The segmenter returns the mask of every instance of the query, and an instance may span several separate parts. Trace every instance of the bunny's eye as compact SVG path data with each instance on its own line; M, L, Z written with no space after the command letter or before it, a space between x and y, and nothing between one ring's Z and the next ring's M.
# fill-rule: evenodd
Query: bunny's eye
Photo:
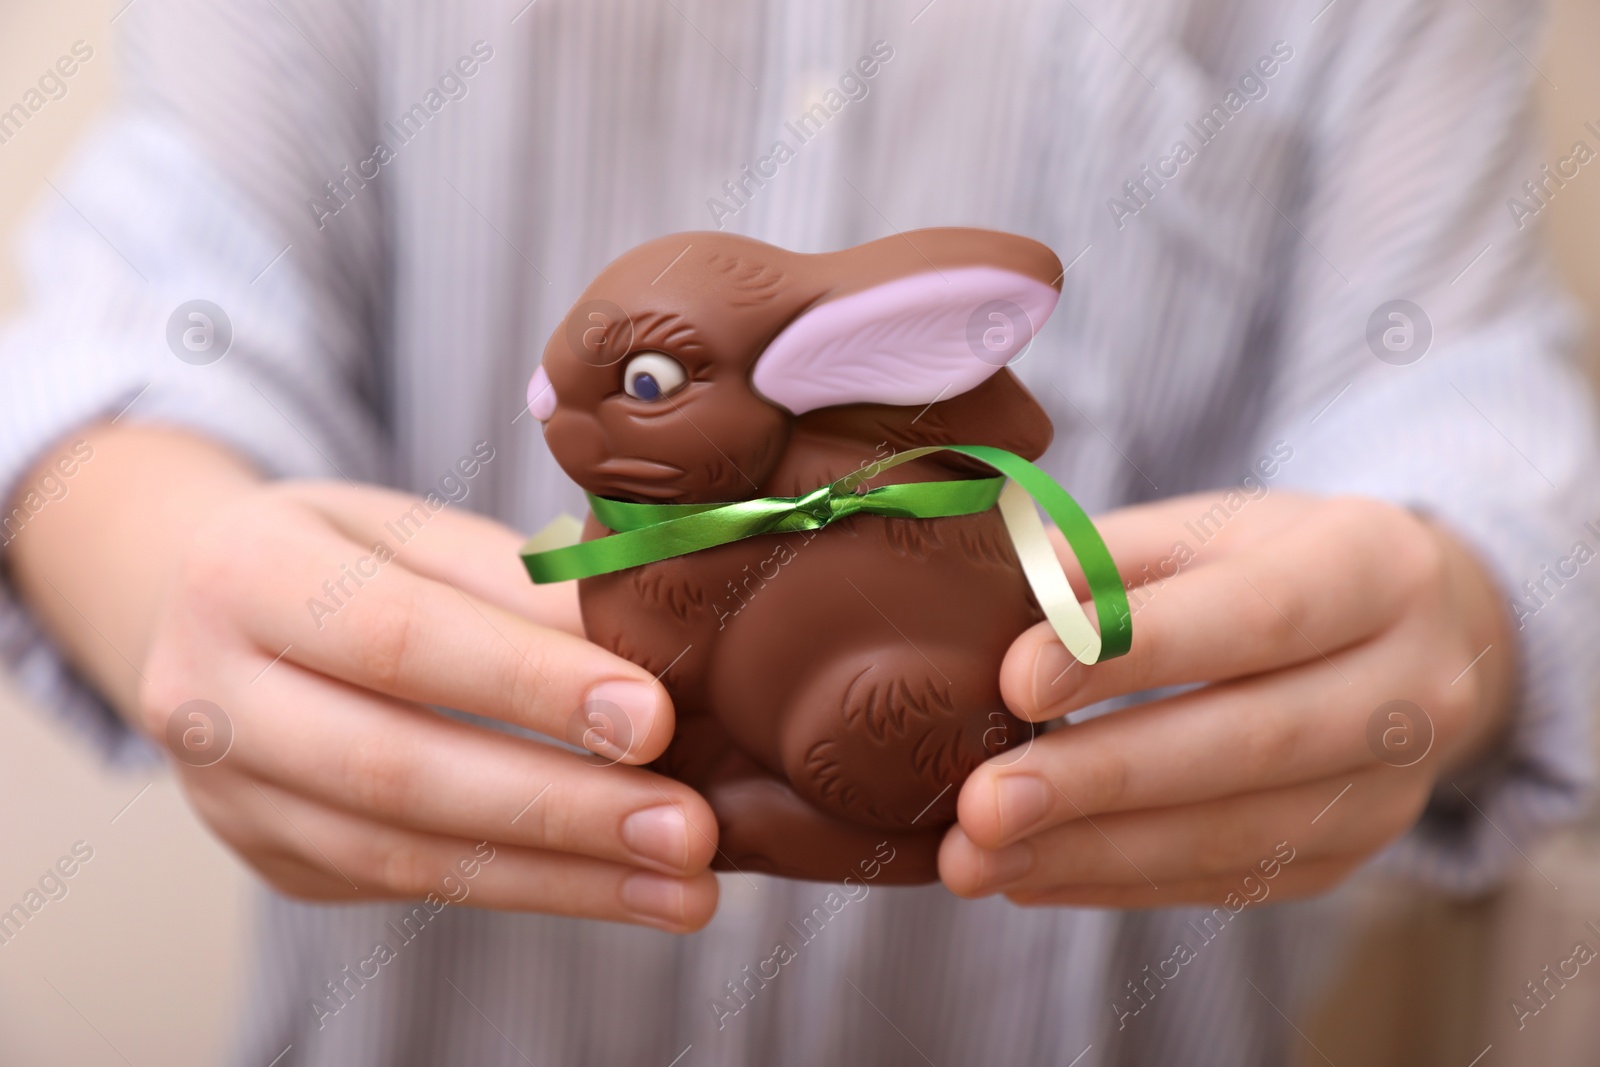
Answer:
M623 386L626 394L636 399L649 402L662 399L679 390L687 382L687 375L683 367L675 360L661 352L644 352L632 358L624 369Z

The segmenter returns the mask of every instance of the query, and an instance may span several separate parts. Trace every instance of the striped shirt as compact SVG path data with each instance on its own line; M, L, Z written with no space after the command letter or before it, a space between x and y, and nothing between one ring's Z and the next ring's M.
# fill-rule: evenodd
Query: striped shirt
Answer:
M342 476L428 490L482 439L496 450L461 502L526 530L583 505L519 405L544 340L588 279L620 251L665 232L721 227L802 251L832 250L919 226L973 225L1023 233L1050 244L1068 266L1057 313L1017 368L1058 428L1044 465L1092 510L1241 481L1275 455L1273 487L1372 495L1433 514L1481 552L1520 619L1522 678L1513 730L1496 759L1440 798L1380 863L1449 891L1480 891L1519 861L1518 842L1582 810L1591 781L1588 733L1600 615L1592 576L1548 578L1593 534L1595 447L1585 386L1568 363L1576 329L1528 221L1544 181L1530 107L1538 13L1530 4L1495 5L1491 19L1466 0L932 0L567 0L364 4L349 0L143 0L120 16L126 99L56 182L24 251L31 303L0 340L0 492L15 493L28 466L75 425L114 414L187 426L231 445L276 476ZM939 887L879 888L832 908L826 886L730 876L712 925L691 937L561 918L391 905L313 907L263 895L258 972L240 1039L239 1064L678 1064L1278 1064L1302 1041L1279 1014L1303 1011L1332 958L1346 899L1251 906L1226 919L1186 909L1126 914L958 901ZM9 592L0 601L0 662L113 756L149 753L70 672ZM174 359L168 320L197 297L225 309L232 350L208 366ZM794 956L763 979L779 940Z

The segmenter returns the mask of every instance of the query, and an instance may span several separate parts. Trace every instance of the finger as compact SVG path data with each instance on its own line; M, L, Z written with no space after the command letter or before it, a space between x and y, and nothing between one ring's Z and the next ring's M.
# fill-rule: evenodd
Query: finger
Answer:
M1094 525L1111 554L1124 583L1134 587L1169 579L1181 570L1246 549L1292 524L1317 504L1316 499L1289 493L1275 493L1271 506L1259 504L1266 493L1230 500L1228 495L1211 492L1176 497L1120 508L1094 517ZM1058 528L1047 528L1060 562L1081 601L1091 598L1078 561ZM1249 523L1235 523L1230 520L1254 503Z
M941 854L941 872L953 892L967 897L1001 891L1035 892L1065 885L1145 885L1155 888L1174 881L1202 880L1251 870L1260 863L1271 864L1274 848L1282 842L1291 854L1310 859L1366 855L1403 833L1418 817L1429 790L1425 778L1384 766L1360 775L1309 782L1278 790L1232 796L1204 803L1078 820L1043 831L997 850L980 849L965 832L949 834Z
M649 762L663 751L672 734L672 708L665 689L649 672L582 639L542 627L451 586L421 577L394 563L370 556L344 562L353 548L341 538L309 523L281 549L263 548L265 554L242 580L251 583L246 598L263 610L236 612L251 639L271 656L282 650L286 660L360 687L418 703L444 706L505 721L566 740L569 726L586 706L600 714L602 728L578 730L576 738L603 755L633 763ZM284 600L305 604L303 610L284 611Z
M1107 813L1178 806L1369 769L1378 764L1382 751L1372 749L1367 727L1374 710L1396 696L1391 651L1370 643L1338 655L1333 663L1353 684L1342 685L1330 666L1318 661L1259 678L1210 686L1051 731L1035 738L1024 751L979 766L963 785L958 801L958 817L969 835L983 847L995 848L1052 825ZM1399 692L1435 714L1415 727L1419 739L1425 731L1430 745L1411 762L1431 774L1450 739L1434 736L1432 723L1455 720L1455 701L1468 697L1441 684L1438 692Z
M380 543L409 570L460 589L478 599L536 622L582 636L582 625L577 606L575 582L543 586L533 584L520 560L520 549L527 536L493 520L435 498L440 504L436 509L428 499L369 486L309 482L294 484L290 492L313 507L365 553Z
M1035 720L1059 716L1114 696L1158 687L1228 679L1327 657L1395 622L1411 601L1421 575L1433 574L1440 556L1437 540L1420 521L1377 503L1329 510L1326 521L1299 524L1275 535L1249 553L1227 557L1180 573L1169 581L1135 590L1129 600L1137 618L1132 649L1126 656L1085 667L1071 657L1046 623L1027 630L1010 648L1001 669L1001 694L1019 717Z
M1239 552L1295 524L1321 504L1321 498L1287 491L1272 492L1270 504L1264 489L1252 493L1230 490L1201 492L1120 508L1096 518L1095 522L1120 565L1129 564L1123 575L1131 581L1141 581L1137 566L1171 557L1180 541L1200 559ZM1249 522L1233 521L1248 511Z
M1153 890L1147 884L1112 886L1067 886L1040 893L1006 893L1006 898L1021 906L1059 906L1127 909L1164 908L1199 905L1226 909L1226 917L1213 912L1196 925L1197 935L1208 942L1233 916L1253 904L1301 899L1324 893L1346 879L1363 861L1362 856L1301 861L1282 868L1278 876L1270 882L1247 870L1231 876L1170 883Z
M368 819L417 831L579 854L678 874L704 870L715 853L716 820L705 800L683 784L631 766L605 766L546 744L490 731L425 710L400 705L350 687L337 687L290 664L280 664L258 682L251 699L282 711L268 715L233 714L234 739L225 761L230 767Z
M259 801L253 803L248 792L240 797L240 810L256 807L254 840L246 843L246 855L262 855L266 866L304 895L326 900L383 899L425 900L428 914L414 913L422 923L448 903L644 924L679 933L701 928L714 913L718 892L716 878L708 872L678 878L592 859L484 841L402 830L310 802L269 784L250 784Z

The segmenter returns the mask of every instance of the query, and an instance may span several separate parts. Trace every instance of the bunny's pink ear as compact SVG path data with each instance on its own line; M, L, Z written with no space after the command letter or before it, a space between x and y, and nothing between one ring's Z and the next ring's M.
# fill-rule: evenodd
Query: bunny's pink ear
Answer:
M554 413L557 403L557 398L552 385L542 364L536 370L529 383L527 391L527 409L541 422L548 421Z
M994 267L974 266L906 276L820 304L791 323L767 348L755 366L751 383L762 396L796 415L821 408L859 402L901 406L930 404L971 390L1021 354L1051 313L1060 295L1055 288L1028 276Z

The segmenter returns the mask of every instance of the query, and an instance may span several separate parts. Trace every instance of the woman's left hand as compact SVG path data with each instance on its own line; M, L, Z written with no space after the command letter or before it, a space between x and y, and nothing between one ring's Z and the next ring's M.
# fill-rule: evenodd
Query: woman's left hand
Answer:
M1048 721L1112 697L1162 687L1205 683L1197 688L1026 739L973 773L960 792L958 822L943 842L939 863L943 882L962 897L1002 892L1018 903L1136 908L1219 903L1270 877L1272 894L1285 898L1321 893L1414 824L1437 782L1483 755L1503 730L1511 707L1514 648L1504 604L1478 560L1447 532L1406 510L1363 498L1318 498L1275 491L1252 500L1241 493L1192 496L1117 511L1098 523L1131 590L1135 635L1129 655L1088 667L1075 662L1043 622L1018 637L1001 668L1005 703L1024 721Z

